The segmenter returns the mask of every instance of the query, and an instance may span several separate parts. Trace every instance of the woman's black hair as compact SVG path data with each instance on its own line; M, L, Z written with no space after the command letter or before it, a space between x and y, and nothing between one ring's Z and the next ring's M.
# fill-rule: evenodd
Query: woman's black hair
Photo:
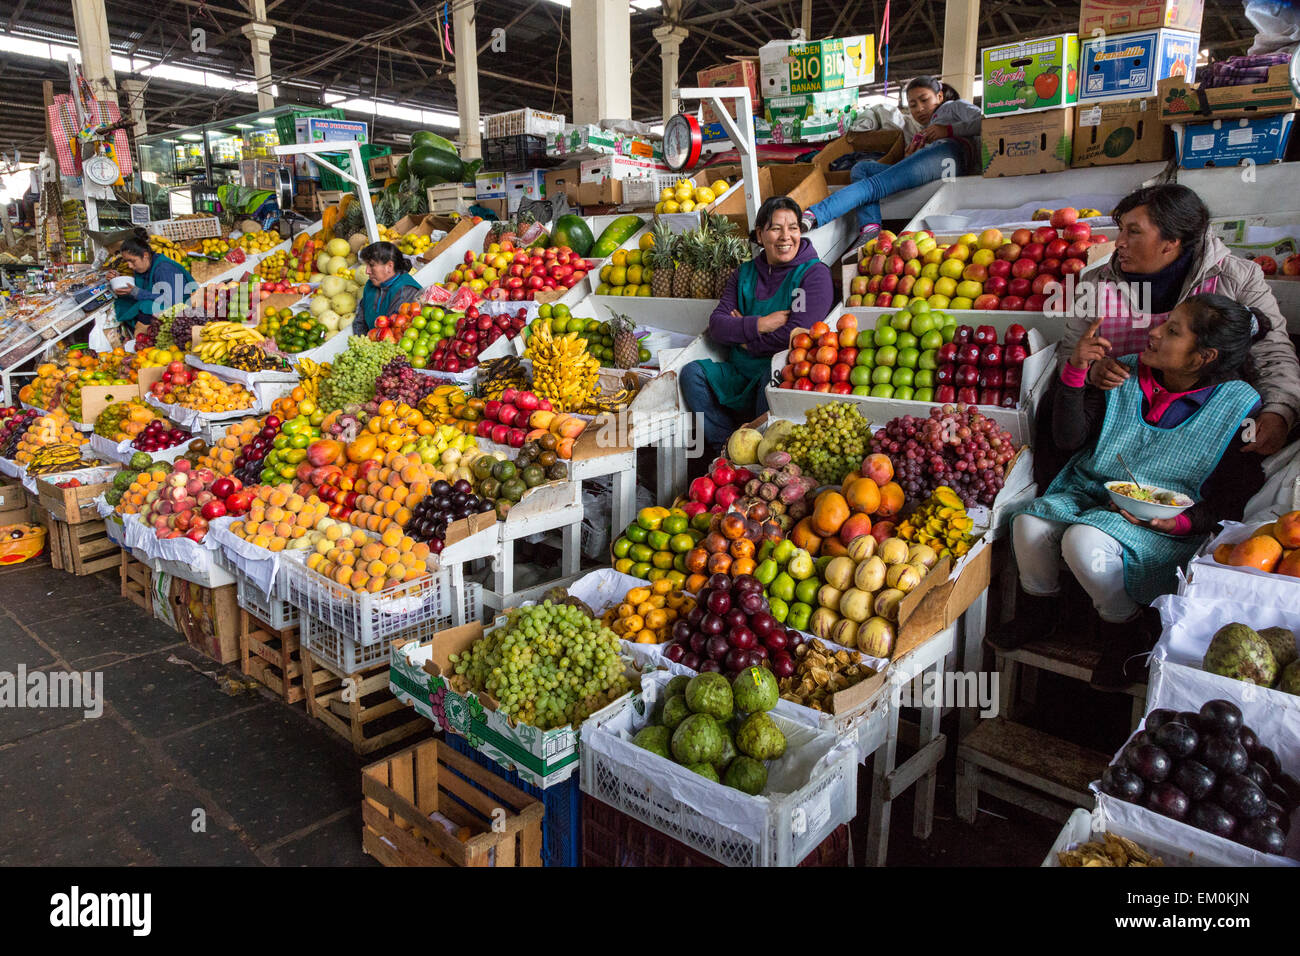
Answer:
M123 241L118 252L135 256L152 255L152 250L149 245L147 232L142 228L136 228L132 236Z
M1255 371L1250 353L1253 344L1264 336L1269 329L1268 320L1250 308L1222 295L1207 293L1190 295L1180 304L1188 308L1188 327L1195 336L1200 350L1217 350L1217 356L1202 369L1202 381L1210 385L1241 378L1250 379Z
M907 84L905 92L909 92L915 89L922 88L929 89L941 98L942 102L956 101L960 99L960 95L957 90L948 84L941 81L938 77L930 75L916 76Z
M1165 241L1181 240L1183 252L1191 251L1193 260L1197 259L1209 222L1209 210L1195 191L1181 184L1164 184L1140 188L1123 198L1111 215L1118 226L1122 216L1139 207L1145 206L1149 217Z
M379 264L390 264L394 265L396 272L410 272L411 264L395 244L385 241L380 241L366 245L360 251L357 257L368 265Z
M803 211L797 202L787 196L773 196L764 202L757 212L754 238L756 242L758 234L769 227L777 210L787 210L793 213L797 223L801 218Z

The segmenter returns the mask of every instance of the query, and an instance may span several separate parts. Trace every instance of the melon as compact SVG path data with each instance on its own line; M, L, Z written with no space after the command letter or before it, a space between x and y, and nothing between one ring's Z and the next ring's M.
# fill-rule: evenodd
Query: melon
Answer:
M320 292L327 298L332 298L342 292L346 291L346 280L338 276L331 275L323 280L320 287Z
M257 233L263 231L260 223L255 220L247 219L238 223L238 228L242 233L249 234Z
M330 298L329 303L331 308L336 312L341 314L352 312L356 309L356 300L354 296L348 293L340 293Z
M334 331L339 331L342 323L342 317L332 309L328 309L316 317L327 330Z
M364 234L359 232L353 234L348 241L351 252L357 252L366 245L369 244L369 238Z
M317 271L321 273L329 273L328 265L331 259L330 253L323 251L317 255L315 263Z
M332 277L336 276L341 270L346 269L348 265L345 258L341 256L332 256L328 261L323 271Z
M340 238L333 238L325 245L325 250L332 257L341 257L346 256L351 253L352 249L348 240Z
M349 252L345 257L346 264L350 267L354 265L359 261L357 256L354 252Z
M329 297L322 294L319 294L312 297L309 302L309 312L314 316L319 317L330 311L330 301Z

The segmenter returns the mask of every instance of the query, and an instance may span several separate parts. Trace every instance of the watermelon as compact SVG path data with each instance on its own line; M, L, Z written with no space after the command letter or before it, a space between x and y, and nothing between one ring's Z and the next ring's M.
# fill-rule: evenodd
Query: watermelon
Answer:
M625 215L614 220L601 234L589 251L591 257L598 259L607 258L638 230L645 223L641 217L634 215Z
M413 151L419 147L429 147L458 155L457 147L453 142L439 135L427 130L420 130L411 134L410 144Z
M464 173L464 165L456 155L431 146L420 146L415 148L409 156L408 168L410 173L422 181L435 180L439 183L460 181Z
M403 157L398 161L395 178L401 183L405 183L409 177L409 155Z
M556 246L567 246L580 256L586 256L594 243L594 239L590 229L583 218L574 214L566 214L557 220L551 234L551 243Z

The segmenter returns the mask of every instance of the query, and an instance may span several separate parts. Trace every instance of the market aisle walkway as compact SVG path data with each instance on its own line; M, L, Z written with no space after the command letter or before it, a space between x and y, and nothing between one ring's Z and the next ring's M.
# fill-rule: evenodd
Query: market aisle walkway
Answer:
M0 710L0 865L376 865L360 849L359 769L363 761L304 714L258 693L229 696L204 671L222 670L188 646L180 635L119 596L116 573L79 579L41 562L0 570L0 672L69 670L101 672L105 702L102 717L87 720L79 710L17 708ZM198 817L205 818L206 830L196 833Z

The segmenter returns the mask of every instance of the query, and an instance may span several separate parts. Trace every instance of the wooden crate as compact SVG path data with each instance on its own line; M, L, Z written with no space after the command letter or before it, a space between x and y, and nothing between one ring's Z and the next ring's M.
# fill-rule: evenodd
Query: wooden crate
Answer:
M369 669L351 674L338 674L326 666L303 647L300 651L304 685L309 687L328 686L319 676L322 671L338 679L329 689L306 695L308 713L351 744L357 754L368 754L416 735L432 732L430 723L392 695L389 686L389 664L386 659ZM382 721L382 730L374 726Z
M152 572L150 568L134 558L125 548L120 555L120 570L121 596L134 602L149 615L153 614Z
M390 757L362 769L363 850L387 866L541 866L543 804L434 738L406 748ZM454 834L432 815L437 812L459 830Z
M102 519L70 525L49 515L46 525L49 530L49 548L54 568L79 576L94 574L120 566L119 545L108 538Z
M308 695L304 681L305 672L297 625L277 630L241 608L240 645L242 672L266 686L286 703L291 705L306 699ZM326 669L318 667L311 672L313 697L337 689L342 682Z
M112 488L112 482L106 482L84 485L73 488L61 488L52 482L37 478L38 499L41 507L48 511L58 521L74 524L97 522L102 523L94 506L94 499Z

